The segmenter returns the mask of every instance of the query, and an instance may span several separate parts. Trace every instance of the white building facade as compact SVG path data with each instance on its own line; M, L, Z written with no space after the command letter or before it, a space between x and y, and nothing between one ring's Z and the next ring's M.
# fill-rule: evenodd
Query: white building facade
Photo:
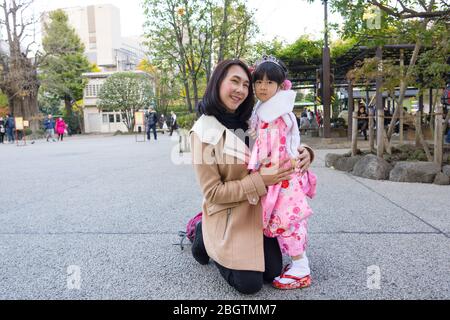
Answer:
M69 24L74 28L85 47L85 53L89 61L98 65L101 70L106 72L111 71L124 71L135 70L140 61L146 58L145 50L142 44L143 41L141 37L121 37L121 31L120 10L112 4L105 4L103 5L92 5L84 7L61 8L68 16ZM48 13L43 16L43 22L48 22Z
M83 74L83 77L87 78L88 82L84 90L83 101L84 103L83 110L85 133L115 133L116 131L129 132L122 118L121 112L119 111L104 112L98 108L98 95L104 82L105 82L107 78L117 72L98 72L96 73L87 73ZM133 129L137 132L146 130L141 126L137 126ZM136 73L143 73L148 74L142 71L132 71Z

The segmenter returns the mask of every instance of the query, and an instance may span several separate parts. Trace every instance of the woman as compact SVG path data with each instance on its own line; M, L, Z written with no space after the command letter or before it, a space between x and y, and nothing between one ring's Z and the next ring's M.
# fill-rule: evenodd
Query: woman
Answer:
M251 75L246 65L241 60L224 60L217 66L208 85L202 101L199 105L199 112L201 116L196 122L190 132L193 166L204 197L202 222L197 225L192 251L194 257L200 264L207 264L210 258L214 261L221 274L229 284L241 293L250 294L261 290L264 281L270 282L281 273L282 265L281 252L276 238L264 237L262 230L262 209L259 198L267 193L266 187L290 178L293 168L283 169L282 162L275 171L263 174L258 172L249 173L247 166L249 154L249 135L245 134L254 104L253 89L251 85ZM297 165L304 170L307 169L314 155L311 148L299 147L300 156Z
M358 117L363 117L363 119L359 119L358 120L358 130L364 135L364 139L367 140L367 136L368 122L367 118L368 116L366 112L365 106L362 104L360 104L359 107L357 115Z
M4 120L3 117L0 117L0 144L3 144L4 142L4 137L6 133L6 125Z
M56 131L58 135L58 140L63 141L64 134L67 127L66 123L64 122L63 118L59 117L57 121L56 122Z

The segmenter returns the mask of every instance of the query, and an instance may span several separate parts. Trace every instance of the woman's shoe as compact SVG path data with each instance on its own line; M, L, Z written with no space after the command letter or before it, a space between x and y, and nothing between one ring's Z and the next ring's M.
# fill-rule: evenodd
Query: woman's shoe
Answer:
M194 240L192 246L192 254L196 261L203 265L207 265L209 261L209 257L206 251L203 240L202 231L202 224L200 221L196 226L195 231L195 235Z

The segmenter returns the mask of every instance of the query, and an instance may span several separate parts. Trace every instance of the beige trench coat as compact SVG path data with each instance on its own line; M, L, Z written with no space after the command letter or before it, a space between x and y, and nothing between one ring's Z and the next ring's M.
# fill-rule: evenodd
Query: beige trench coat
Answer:
M247 167L250 151L243 141L225 127L213 116L202 115L196 122L190 132L190 138L193 166L204 198L202 207L203 213L202 222L203 236L206 249L211 259L230 269L241 270L264 271L262 212L260 197L265 195L267 191L261 175L257 173L249 173ZM310 147L305 146L310 151L312 163L314 154Z

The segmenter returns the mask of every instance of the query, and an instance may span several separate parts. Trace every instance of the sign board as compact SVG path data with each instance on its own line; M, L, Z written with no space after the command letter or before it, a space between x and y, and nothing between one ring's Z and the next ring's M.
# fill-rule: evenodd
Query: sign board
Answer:
M135 125L138 126L143 126L144 124L144 112L135 112Z
M29 127L29 121L25 120L23 122L23 126L25 127Z
M24 128L24 124L23 117L15 117L15 124L16 130L23 130Z

